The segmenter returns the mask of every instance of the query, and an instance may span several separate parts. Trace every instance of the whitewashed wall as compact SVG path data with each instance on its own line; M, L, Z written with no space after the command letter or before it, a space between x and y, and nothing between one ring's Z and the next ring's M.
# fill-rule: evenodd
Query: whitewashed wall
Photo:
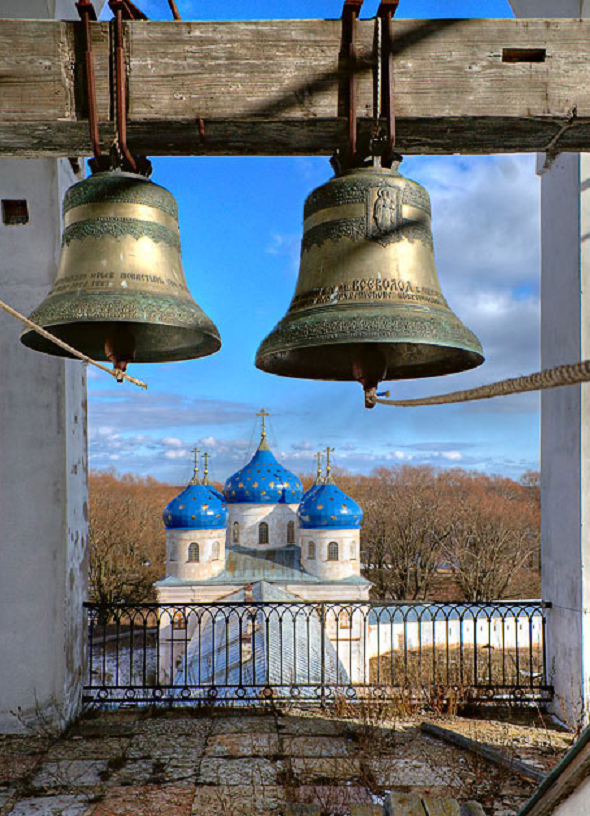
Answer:
M339 580L360 574L360 563L359 552L360 530L306 529L299 532L299 539L301 551L301 564L307 573L329 580ZM329 543L334 541L338 544L339 552L339 561L328 561L328 549ZM315 558L309 559L309 542L315 542Z
M234 523L239 523L239 545L245 547L261 551L281 548L287 546L287 537L288 523L292 521L295 526L295 542L297 541L298 531L298 521L297 516L298 504L256 504L238 503L236 504L228 504L228 521L227 544L230 548L234 542L233 537ZM259 526L261 522L267 523L269 528L268 544L259 544Z

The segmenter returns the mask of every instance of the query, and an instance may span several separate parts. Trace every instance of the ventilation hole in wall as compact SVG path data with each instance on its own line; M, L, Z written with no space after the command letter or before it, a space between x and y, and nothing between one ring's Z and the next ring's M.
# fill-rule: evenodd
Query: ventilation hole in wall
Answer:
M546 49L542 48L503 48L502 61L506 63L538 63L545 62L546 56Z
M26 200L22 200L2 199L1 203L2 215L2 220L5 225L26 225L29 221L28 204Z

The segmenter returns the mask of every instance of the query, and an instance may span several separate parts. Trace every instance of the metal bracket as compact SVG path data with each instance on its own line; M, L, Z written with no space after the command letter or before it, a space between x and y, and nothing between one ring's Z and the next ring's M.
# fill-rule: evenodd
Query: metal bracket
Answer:
M393 43L392 20L398 8L399 0L381 0L377 13L378 23L381 27L381 62L377 69L381 71L381 79L384 90L382 97L381 110L376 111L379 117L383 114L386 120L386 143L381 155L382 166L391 168L393 161L400 161L401 157L394 151L396 140L394 83L393 76Z
M337 174L347 167L356 166L359 162L357 151L357 82L356 78L357 68L356 23L363 4L363 0L345 0L342 13L342 26L341 43L338 66L339 81L338 102L338 115L347 118L348 130L346 146L337 150L331 160L331 164Z
M83 24L85 41L85 57L87 88L88 110L89 127L93 158L90 162L91 170L95 172L106 169L110 166L110 157L102 155L100 145L98 109L96 98L96 85L94 60L90 22L96 22L98 18L95 9L91 0L80 0L75 5Z
M109 0L109 6L114 15L114 59L115 85L117 140L120 164L125 169L148 176L151 174L151 164L147 158L133 155L127 146L127 99L126 66L123 27L123 20L148 20L147 16L142 12L129 0Z

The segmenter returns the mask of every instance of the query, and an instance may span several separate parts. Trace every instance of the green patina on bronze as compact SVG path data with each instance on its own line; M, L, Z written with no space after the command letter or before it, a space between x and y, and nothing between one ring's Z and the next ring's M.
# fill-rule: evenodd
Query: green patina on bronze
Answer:
M178 233L171 229L160 224L132 218L108 217L95 217L73 223L65 229L62 238L62 246L67 245L73 240L82 240L88 238L99 239L105 236L119 238L130 236L137 240L146 237L157 243L164 243L180 253L181 247Z
M67 192L64 199L63 209L64 215L72 209L79 206L96 203L103 204L108 202L115 203L126 203L150 206L163 211L178 220L178 208L174 197L164 188L140 176L116 172L106 172L97 174L73 185Z
M213 323L190 297L180 298L135 291L130 294L105 291L94 293L82 292L74 296L70 293L50 296L43 303L29 318L35 322L46 327L74 321L119 321L142 322L203 329L218 336L217 330Z
M304 220L323 210L347 204L364 204L367 197L375 187L375 180L371 178L356 178L352 181L349 176L345 175L334 179L313 191L306 200L304 207ZM426 190L415 182L405 179L398 173L391 172L380 181L383 185L401 187L402 191L402 204L409 206L413 206L431 214L430 198Z

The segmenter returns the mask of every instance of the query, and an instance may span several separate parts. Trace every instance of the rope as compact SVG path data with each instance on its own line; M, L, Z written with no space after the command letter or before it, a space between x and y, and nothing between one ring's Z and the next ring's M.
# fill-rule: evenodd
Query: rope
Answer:
M0 309L18 320L28 327L53 343L67 351L71 355L83 361L100 369L119 381L127 380L133 384L145 389L148 388L147 384L119 370L114 371L102 365L58 338L35 323L17 311L1 300L0 301Z
M365 394L366 403L370 405L380 404L401 407L414 407L449 404L493 398L507 395L547 389L577 384L590 381L590 360L584 360L577 363L559 366L547 369L525 376L503 380L498 382L472 389L457 391L446 394L423 398L404 400L383 399L378 397L374 388Z

